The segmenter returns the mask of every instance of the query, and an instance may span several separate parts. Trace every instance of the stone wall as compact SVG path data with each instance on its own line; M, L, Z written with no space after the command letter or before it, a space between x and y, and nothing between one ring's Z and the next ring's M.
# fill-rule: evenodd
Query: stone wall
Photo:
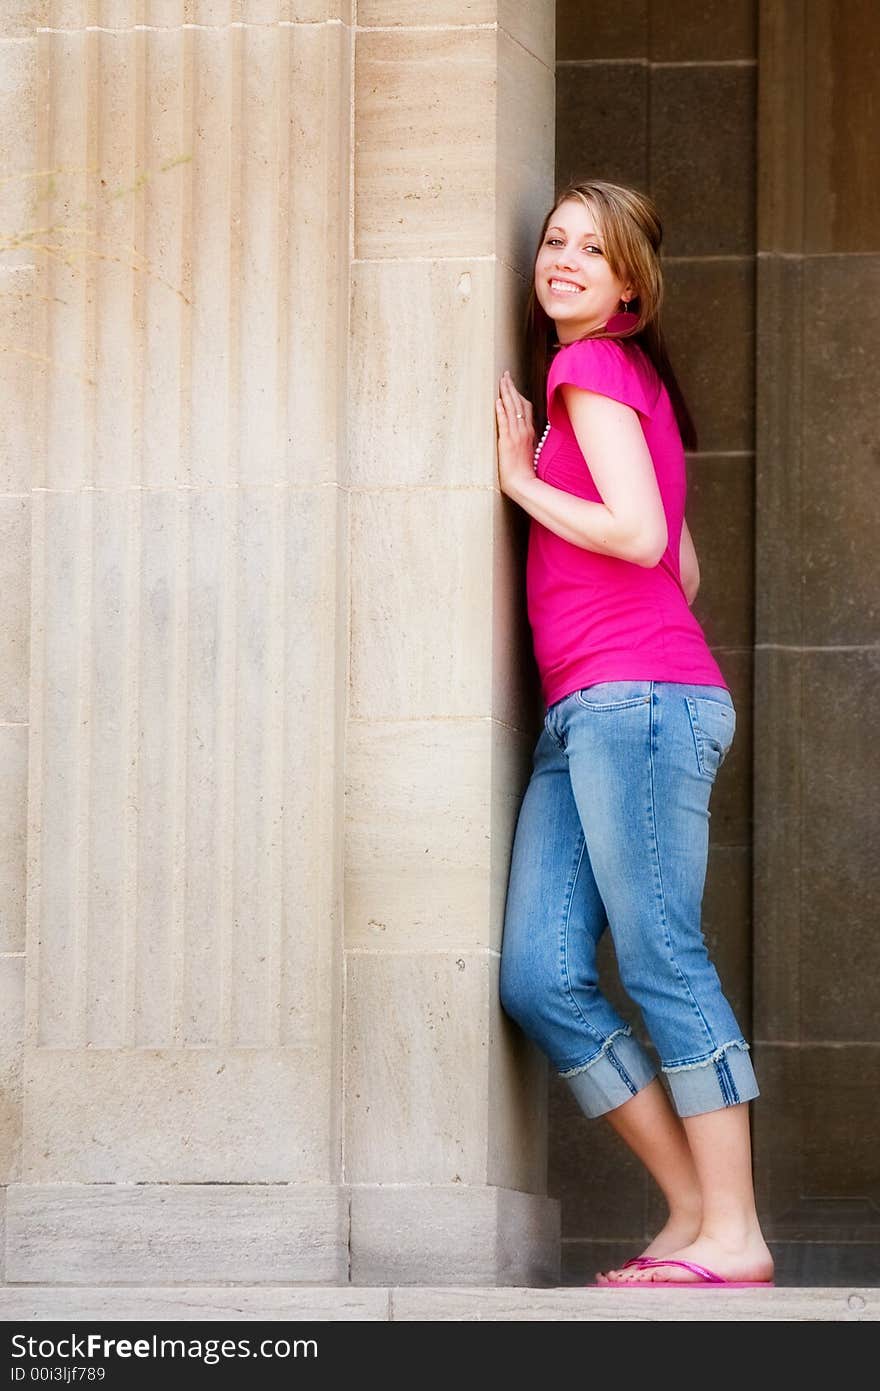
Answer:
M674 360L696 416L701 450L688 458L689 517L703 571L696 611L732 687L739 715L736 742L715 791L704 923L725 984L753 1042L762 1096L752 1109L759 1207L782 1283L842 1284L875 1278L880 1250L877 1144L878 1020L876 818L877 755L871 713L877 658L876 320L880 201L873 109L880 29L876 7L864 3L686 4L637 0L601 10L559 0L557 58L557 180L586 174L632 182L655 193L666 222L667 321ZM662 1203L620 1141L580 1117L566 1088L551 1078L551 1192L563 1201L564 1279L582 1281L597 1267L625 1257L662 1222Z
M764 1100L756 1110L756 1170L763 1213L785 1279L804 1284L875 1281L880 1264L880 1114L880 971L878 965L877 787L880 780L876 727L880 590L876 556L880 522L877 468L880 409L876 387L880 338L880 167L875 136L880 11L861 0L805 5L789 3L763 7L761 31L757 406L758 418L756 625L755 939L755 1023Z
M751 941L754 581L754 493L756 6L752 0L700 5L635 0L600 8L561 0L557 7L557 182L591 176L632 184L655 196L664 224L662 255L667 295L664 316L672 359L697 425L700 452L688 455L688 520L701 565L701 586L694 608L738 707L737 736L713 795L710 850L703 920L707 941L747 1038L752 1026ZM567 1089L555 1076L551 1081L551 1193L562 1199L564 1279L575 1283L635 1253L665 1220L665 1208L653 1182L610 1129L584 1119ZM602 963L615 1004L637 1024L632 1005L620 989L607 933Z

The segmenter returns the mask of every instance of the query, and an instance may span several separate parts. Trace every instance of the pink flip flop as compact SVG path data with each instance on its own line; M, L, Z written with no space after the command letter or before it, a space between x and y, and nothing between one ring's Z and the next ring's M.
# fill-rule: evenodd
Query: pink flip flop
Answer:
M634 1266L640 1269L647 1269L663 1266L677 1266L690 1271L701 1278L696 1281L669 1281L665 1280L614 1282L610 1281L604 1285L597 1285L596 1288L680 1288L684 1289L703 1288L775 1288L774 1281L735 1281L729 1280L704 1267L690 1261L644 1257L637 1257L627 1261L621 1269Z

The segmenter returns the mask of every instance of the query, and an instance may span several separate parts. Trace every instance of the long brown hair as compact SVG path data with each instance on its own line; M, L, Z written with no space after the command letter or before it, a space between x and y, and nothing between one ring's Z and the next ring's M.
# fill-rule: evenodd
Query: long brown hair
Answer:
M565 200L578 199L599 219L598 231L603 235L605 256L613 275L622 280L631 280L637 292L629 304L631 327L624 327L622 322L610 333L603 327L584 334L584 338L633 338L651 360L668 391L684 446L694 452L698 447L697 431L669 358L661 328L660 311L663 300L663 279L659 254L662 238L662 227L654 200L637 190L599 179L567 185L556 197L543 222L532 265L544 241L553 213ZM526 306L525 325L529 383L535 423L539 436L546 424L546 381L556 341L556 326L543 309L535 292L533 275Z

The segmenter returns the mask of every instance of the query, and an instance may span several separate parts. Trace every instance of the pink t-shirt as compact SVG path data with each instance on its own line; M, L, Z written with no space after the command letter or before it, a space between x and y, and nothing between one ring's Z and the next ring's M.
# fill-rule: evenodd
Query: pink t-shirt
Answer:
M652 459L667 520L668 546L658 565L650 568L574 545L531 518L527 566L527 607L544 700L548 706L574 691L600 682L632 679L715 685L729 689L682 590L678 561L686 494L685 454L668 391L645 352L632 340L579 340L557 351L547 379L548 432L538 459L538 476L555 487L597 503L602 501L579 445L558 387L567 382L611 397L637 410Z

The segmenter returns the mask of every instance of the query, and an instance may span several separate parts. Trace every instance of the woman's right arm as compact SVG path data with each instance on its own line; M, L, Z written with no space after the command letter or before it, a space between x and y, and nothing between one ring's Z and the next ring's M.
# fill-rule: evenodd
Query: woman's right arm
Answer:
M679 564L682 585L689 607L694 603L700 584L700 574L698 561L694 545L686 520L683 518L680 546Z
M668 543L667 523L652 459L636 409L605 394L567 383L560 387L571 424L601 501L582 498L536 477L530 468L509 494L541 524L574 545L650 568L658 565Z

